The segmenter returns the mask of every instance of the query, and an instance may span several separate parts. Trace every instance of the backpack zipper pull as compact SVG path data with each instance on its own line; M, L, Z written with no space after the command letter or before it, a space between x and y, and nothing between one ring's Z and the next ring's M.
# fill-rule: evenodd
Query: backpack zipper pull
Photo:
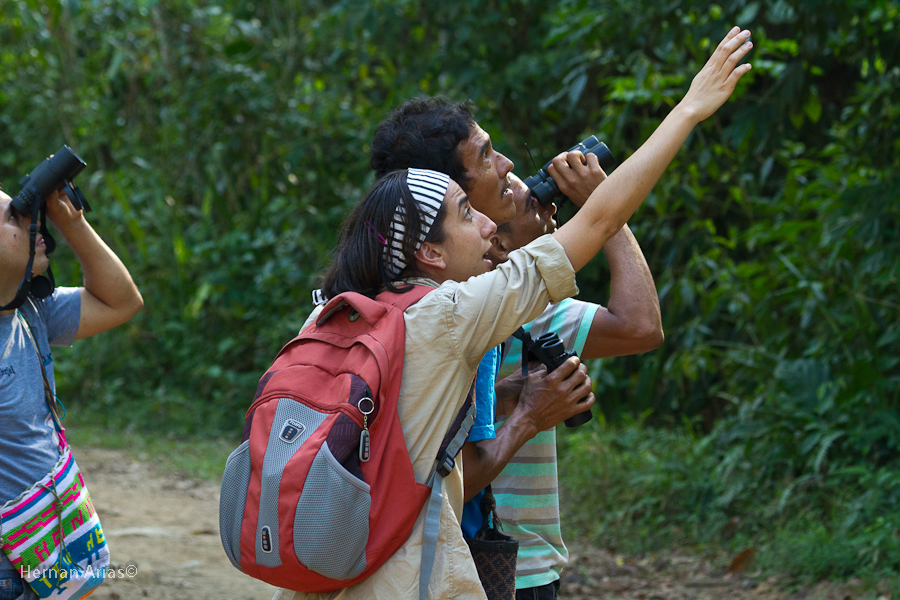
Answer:
M363 415L363 429L360 436L359 458L361 462L367 462L370 458L370 437L367 425L368 415L374 411L374 401L368 397L364 397L359 402L357 406L360 411Z

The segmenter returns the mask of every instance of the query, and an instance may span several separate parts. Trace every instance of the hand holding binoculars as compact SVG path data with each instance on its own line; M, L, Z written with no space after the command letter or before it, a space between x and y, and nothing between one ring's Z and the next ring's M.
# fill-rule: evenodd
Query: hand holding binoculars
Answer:
M548 169L553 161L548 161L536 174L528 177L524 181L540 204L544 206L554 202L558 203L566 199L557 184L549 174ZM590 154L597 155L600 166L607 174L614 170L618 164L606 144L598 140L596 136L592 135L567 151L581 151L586 157Z

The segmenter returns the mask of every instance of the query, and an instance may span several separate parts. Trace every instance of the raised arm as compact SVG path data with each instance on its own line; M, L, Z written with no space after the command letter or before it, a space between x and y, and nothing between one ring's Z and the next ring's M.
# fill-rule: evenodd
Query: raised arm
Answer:
M47 216L62 234L80 262L85 283L81 290L81 311L77 339L90 337L124 323L134 316L143 306L143 300L127 269L121 261L103 241L86 220L81 212L74 209L66 194L52 195L47 201Z
M577 214L553 234L565 249L573 268L578 271L619 231L648 194L695 126L715 112L731 95L740 77L751 69L749 64L737 65L753 45L748 41L751 32L734 27L724 38L706 64L696 76L683 100L673 109L647 141L611 175L600 184ZM553 177L558 176L552 164L548 170Z
M602 248L611 269L610 296L607 307L600 306L595 313L581 356L586 359L637 354L658 348L664 340L658 295L649 267L637 241L626 223ZM555 157L553 162L560 177L556 180L562 192L578 206L583 206L588 198L606 177L593 154L586 158L579 152L567 152Z
M638 243L626 224L603 248L610 267L610 295L607 307L600 306L595 314L581 355L583 359L631 355L650 351L659 347L664 340L658 295L652 275Z

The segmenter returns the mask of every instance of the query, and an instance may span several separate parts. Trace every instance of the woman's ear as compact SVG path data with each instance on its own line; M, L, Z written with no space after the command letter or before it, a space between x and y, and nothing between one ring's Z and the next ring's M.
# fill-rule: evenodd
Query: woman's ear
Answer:
M427 269L432 269L445 270L447 266L443 253L443 248L428 242L424 242L415 253L415 257L420 264L420 268Z
M509 250L501 238L496 233L490 237L491 247L488 253L488 257L492 262L494 267L507 261L508 260Z

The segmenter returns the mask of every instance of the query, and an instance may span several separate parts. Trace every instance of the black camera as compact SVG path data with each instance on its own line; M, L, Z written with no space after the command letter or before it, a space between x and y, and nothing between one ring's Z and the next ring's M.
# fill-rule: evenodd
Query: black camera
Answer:
M21 179L19 183L22 188L21 192L12 200L12 207L19 213L23 215L31 215L33 211L41 209L45 198L53 192L64 189L74 208L86 212L91 212L91 209L82 193L73 183L73 179L86 167L86 163L71 150L68 146L64 145L57 152L40 163L32 172Z
M546 366L548 372L552 372L572 356L577 356L574 351L567 351L557 334L550 332L544 334L536 339L532 339L529 333L520 328L514 335L523 342L522 364L523 373L527 375L527 365L530 360L537 360ZM582 425L591 420L592 414L590 407L584 411L569 418L564 421L566 426L572 428ZM588 397L583 397L579 402L585 401Z
M4 306L0 306L0 310L16 309L24 303L29 294L38 299L48 298L56 287L52 270L49 266L45 275L33 276L33 269L37 236L39 232L45 243L45 255L50 255L57 246L47 227L45 199L53 192L64 189L75 210L92 211L82 192L73 184L73 179L86 167L86 163L71 150L68 146L64 145L53 155L43 161L19 182L22 187L20 192L11 202L11 207L22 216L30 216L31 223L29 230L30 243L29 258L23 279L12 302Z
M548 161L537 173L525 179L524 183L542 206L546 206L551 203L560 201L566 198L560 190L557 184L548 173L548 168L553 161ZM584 155L593 154L597 155L601 168L608 174L615 169L618 163L605 143L599 141L596 136L592 135L567 151L581 151Z

